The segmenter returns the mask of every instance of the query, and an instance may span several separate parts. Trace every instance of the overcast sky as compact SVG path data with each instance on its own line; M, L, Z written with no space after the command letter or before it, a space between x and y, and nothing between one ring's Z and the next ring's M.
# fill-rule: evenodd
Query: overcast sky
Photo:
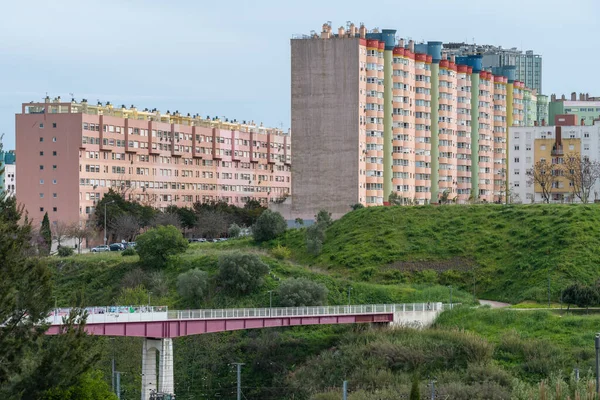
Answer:
M492 2L469 0L368 1L278 0L230 1L182 0L105 0L101 2L74 0L49 1L45 0L13 1L2 1L3 16L0 31L0 130L5 133L5 150L14 148L14 117L23 102L41 101L46 94L69 99L72 92L76 98L151 108L251 120L286 129L290 126L290 39L292 35L318 31L324 22L331 21L335 30L347 21L364 22L369 30L375 27L397 29L399 36L416 40L464 41L530 49L543 56L543 85L545 94L579 92L600 95L599 65L600 0L507 0Z

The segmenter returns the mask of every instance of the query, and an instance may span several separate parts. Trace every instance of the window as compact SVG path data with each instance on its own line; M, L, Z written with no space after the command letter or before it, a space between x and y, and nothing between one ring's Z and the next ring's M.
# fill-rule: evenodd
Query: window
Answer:
M39 193L39 197L42 198L44 198L44 193Z
M39 128L44 128L44 124L42 123L40 123L39 126Z
M43 156L44 154L44 152L42 151L40 151L40 156Z
M52 168L54 170L58 169L57 168L57 165L53 165Z
M40 165L39 168L40 170L44 170L44 166L42 165Z
M540 150L546 150L546 146L545 145L541 145L540 148Z
M515 151L518 151L519 149L519 145L515 145L514 148Z
M52 183L55 184L57 184L57 180L55 179L53 179Z
M55 138L54 136L52 139L53 142L56 142L57 140L56 136Z
M57 212L57 207L53 207L53 212Z
M42 179L40 179L40 184L44 184L44 180Z
M52 123L52 127L55 128L57 127L57 123Z
M57 198L57 193L53 193L53 198Z
M57 156L57 152L55 151L53 151L53 156Z
M514 160L515 163L519 163L519 157L515 157Z
M40 212L44 212L44 208L42 207L40 207Z
M515 169L514 171L514 175L519 175L520 174L520 170L519 169Z
M44 141L43 137L40 137L39 140L39 142L43 142Z

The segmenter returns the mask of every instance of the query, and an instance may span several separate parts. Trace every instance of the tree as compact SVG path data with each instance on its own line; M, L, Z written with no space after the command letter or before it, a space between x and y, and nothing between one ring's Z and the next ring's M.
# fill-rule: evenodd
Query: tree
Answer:
M254 240L258 242L262 242L271 240L284 233L287 227L286 222L281 214L267 209L260 216L257 220L253 228L253 232Z
M319 211L315 217L316 222L319 224L323 224L326 226L324 227L329 227L333 222L331 217L331 213L323 209Z
M278 289L278 295L280 306L289 307L319 306L326 303L328 291L325 285L303 278L292 278L282 282Z
M173 226L179 229L181 228L181 221L179 216L177 213L165 212L160 213L156 214L152 223L152 227L161 226Z
M304 220L301 218L297 217L295 220L295 224L299 227L304 225Z
M141 226L140 221L136 216L129 214L125 214L111 223L111 229L118 239L122 239L128 242L133 242L140 231Z
M52 234L50 226L49 217L48 219L48 214L46 211L43 218L40 230L40 234L44 242L43 246L44 254L49 254L51 250L52 242Z
M322 247L326 237L326 232L325 234L326 227L325 223L321 222L322 223L317 222L306 229L305 236L307 251L312 254L316 255L320 254Z
M353 211L363 208L364 208L364 205L361 203L358 203L354 204L350 206Z
M562 298L563 302L567 303L569 309L571 304L574 304L582 308L588 308L591 306L600 304L600 295L597 287L591 286L586 286L578 284L574 284L566 288L563 292Z
M243 253L235 252L236 253L225 254L220 257L218 263L219 272L218 275L218 282L227 290L233 292L246 294L252 291L262 285L264 276L269 270L268 266L260 260L258 256L254 254Z
M448 189L447 189L443 191L440 197L440 204L449 204L451 200L449 198L450 193Z
M75 238L78 251L79 255L81 253L81 249L83 241L88 240L96 234L96 231L90 226L85 223L85 221L80 222L76 222L70 225L69 230L69 237Z
M388 198L388 202L392 205L401 205L402 203L402 198L394 191L392 191L389 196Z
M160 226L150 229L146 232L138 236L136 242L136 249L140 257L140 261L144 267L157 268L161 268L166 266L168 261L171 256L185 252L188 247L188 243L177 228L173 226Z
M553 189L557 187L559 178L563 173L563 167L559 164L551 164L542 159L534 164L533 168L527 170L526 174L528 178L527 184L534 185L534 193L537 188L536 185L540 187L542 196L545 203L549 203Z
M223 212L214 210L207 210L201 212L198 217L198 219L195 230L195 233L200 236L205 236L209 238L213 238L221 236L225 232L227 231L227 217Z
M65 319L61 335L53 337L44 337L47 327L44 323L52 307L51 272L41 260L30 256L31 252L31 226L21 207L17 207L15 198L5 198L0 194L0 277L0 320L2 324L0 331L0 399L33 399L44 398L50 391L67 389L78 384L83 375L92 367L98 357L98 353L84 331L84 324L79 323L85 315L85 311L77 308Z
M234 223L229 227L228 232L228 236L231 238L238 238L241 232L241 228L236 224Z
M205 297L208 291L208 273L198 269L192 269L179 275L177 279L177 289L180 296L195 307L199 307L203 298Z
M592 188L600 177L600 162L596 161L592 161L587 157L583 157L578 153L573 153L565 155L564 159L564 164L563 168L565 176L568 180L572 189L573 196L578 198L584 203L588 203L591 191Z
M57 243L57 248L60 247L63 240L69 238L69 226L63 222L61 221L57 221L52 227L52 235L54 239Z

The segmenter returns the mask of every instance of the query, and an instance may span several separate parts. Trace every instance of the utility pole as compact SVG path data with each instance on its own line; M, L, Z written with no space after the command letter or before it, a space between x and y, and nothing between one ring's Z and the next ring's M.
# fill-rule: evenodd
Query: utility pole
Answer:
M596 337L595 341L596 347L596 396L600 398L600 333L596 333Z
M347 400L348 385L348 381L344 380L346 381L343 381L343 400Z
M431 390L431 400L435 400L435 384L436 380L434 379L433 378L430 382Z
M548 308L551 308L551 288L550 290L551 283L551 279L549 274L548 276Z
M241 400L241 366L245 364L243 363L233 363L230 365L236 365L237 367L237 400Z
M118 399L120 400L121 398L121 378L121 372L117 371L115 371L116 375L116 394Z

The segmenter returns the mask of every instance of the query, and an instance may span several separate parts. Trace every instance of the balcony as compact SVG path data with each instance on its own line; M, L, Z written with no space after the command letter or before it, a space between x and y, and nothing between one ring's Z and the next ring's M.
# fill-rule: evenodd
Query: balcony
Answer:
M562 145L557 145L555 144L552 149L551 152L551 156L563 156L564 154Z

